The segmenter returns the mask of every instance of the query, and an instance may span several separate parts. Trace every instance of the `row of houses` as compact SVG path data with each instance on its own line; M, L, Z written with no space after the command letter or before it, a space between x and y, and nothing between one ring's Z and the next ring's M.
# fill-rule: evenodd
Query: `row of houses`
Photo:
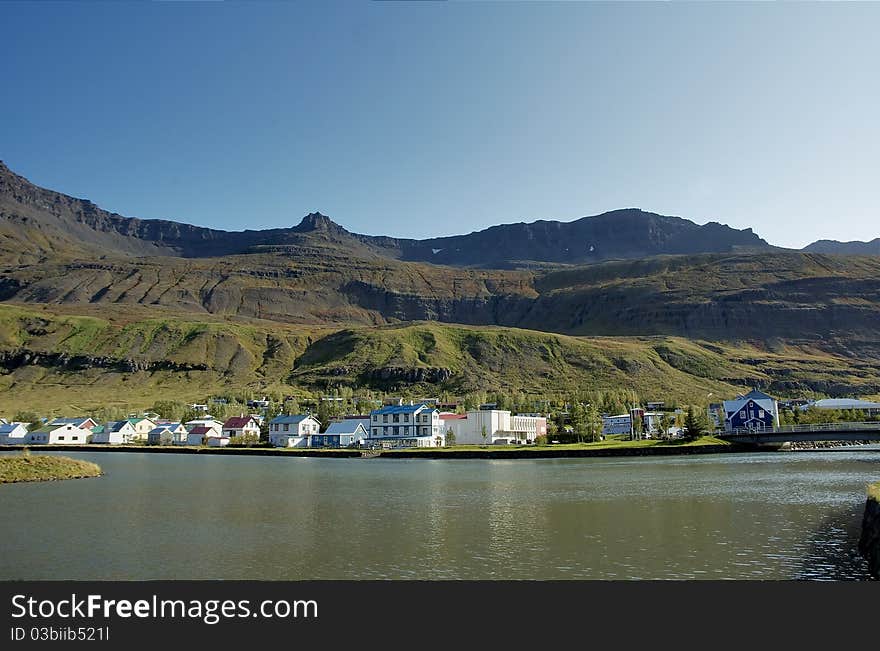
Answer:
M376 448L442 447L454 441L458 444L486 444L533 443L537 437L547 435L546 417L514 414L503 410L475 410L462 414L444 413L434 406L423 403L413 404L392 404L371 411L369 415L349 417L330 424L324 433L320 431L320 423L311 415L298 415L280 416L269 422L269 442L275 447L345 447L354 446Z
M277 416L268 422L268 442L275 447L372 447L392 448L445 446L453 440L459 444L533 443L537 437L547 435L547 420L539 415L513 414L509 411L493 409L475 410L462 414L443 413L436 406L421 403L387 405L362 416L351 416L329 424L324 432L319 421L310 414ZM44 444L61 445L146 443L155 445L226 446L233 437L251 436L254 440L259 437L261 430L258 417L242 415L228 419L222 423L207 416L182 423L144 417L132 418L100 424L89 418L58 418L31 432L25 423L0 424L0 445Z
M440 411L438 404L420 403L403 404L402 400L373 410L367 415L351 416L329 424L325 431L314 416L308 414L276 416L268 424L268 442L275 447L305 447L312 448L360 446L373 448L442 447L453 441L457 444L530 444L547 434L547 419L541 414L517 414L488 405L460 414ZM261 416L243 414L221 422L208 416L183 423L145 417L131 418L99 424L90 418L59 418L29 432L27 424L0 422L0 445L21 444L125 444L143 442L156 445L227 446L233 437L249 437L256 442L261 433ZM774 398L756 389L746 394L710 407L709 414L716 429L760 429L772 427L779 423L778 403ZM641 432L646 436L675 434L671 430L663 431L665 413L635 408L629 413L602 417L604 435L633 433L636 420L641 420ZM654 403L652 407L662 407L662 403Z
M184 423L176 421L138 417L100 424L91 418L57 418L37 429L29 430L26 422L0 423L0 445L46 445L119 444L144 443L159 445L197 445L226 446L232 437L249 435L259 437L261 432L257 416L239 416L222 422L209 418L191 420Z

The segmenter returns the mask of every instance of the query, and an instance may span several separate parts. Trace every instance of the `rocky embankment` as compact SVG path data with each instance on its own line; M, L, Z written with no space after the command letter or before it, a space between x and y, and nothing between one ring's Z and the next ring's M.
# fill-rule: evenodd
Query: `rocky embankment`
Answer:
M876 579L880 579L880 482L869 487L863 520L861 537L859 543L859 551L862 556L867 559L871 576Z

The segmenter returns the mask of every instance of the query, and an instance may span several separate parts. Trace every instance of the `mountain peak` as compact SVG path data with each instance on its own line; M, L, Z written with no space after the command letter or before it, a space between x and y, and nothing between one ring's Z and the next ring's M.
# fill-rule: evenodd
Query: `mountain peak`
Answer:
M331 218L319 212L314 212L305 216L301 221L293 230L299 232L328 231L337 232L345 230L331 219Z

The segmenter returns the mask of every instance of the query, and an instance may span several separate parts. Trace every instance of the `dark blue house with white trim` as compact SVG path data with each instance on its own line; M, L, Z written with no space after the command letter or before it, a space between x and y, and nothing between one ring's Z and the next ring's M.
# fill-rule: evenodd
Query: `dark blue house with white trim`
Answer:
M724 413L724 426L726 431L737 430L756 430L771 429L779 424L778 403L774 398L756 389L755 389L747 394L730 401L724 401L723 405Z

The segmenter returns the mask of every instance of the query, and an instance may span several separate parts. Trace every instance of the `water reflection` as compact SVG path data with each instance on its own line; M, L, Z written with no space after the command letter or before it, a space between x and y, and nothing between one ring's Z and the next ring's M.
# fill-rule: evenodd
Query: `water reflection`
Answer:
M797 579L863 579L867 570L855 553L866 484L880 475L880 454L864 450L830 452L632 459L567 459L526 461L355 460L131 454L70 454L100 462L107 475L97 480L0 486L0 519L17 526L4 528L4 554L0 556L0 579L377 579Z

